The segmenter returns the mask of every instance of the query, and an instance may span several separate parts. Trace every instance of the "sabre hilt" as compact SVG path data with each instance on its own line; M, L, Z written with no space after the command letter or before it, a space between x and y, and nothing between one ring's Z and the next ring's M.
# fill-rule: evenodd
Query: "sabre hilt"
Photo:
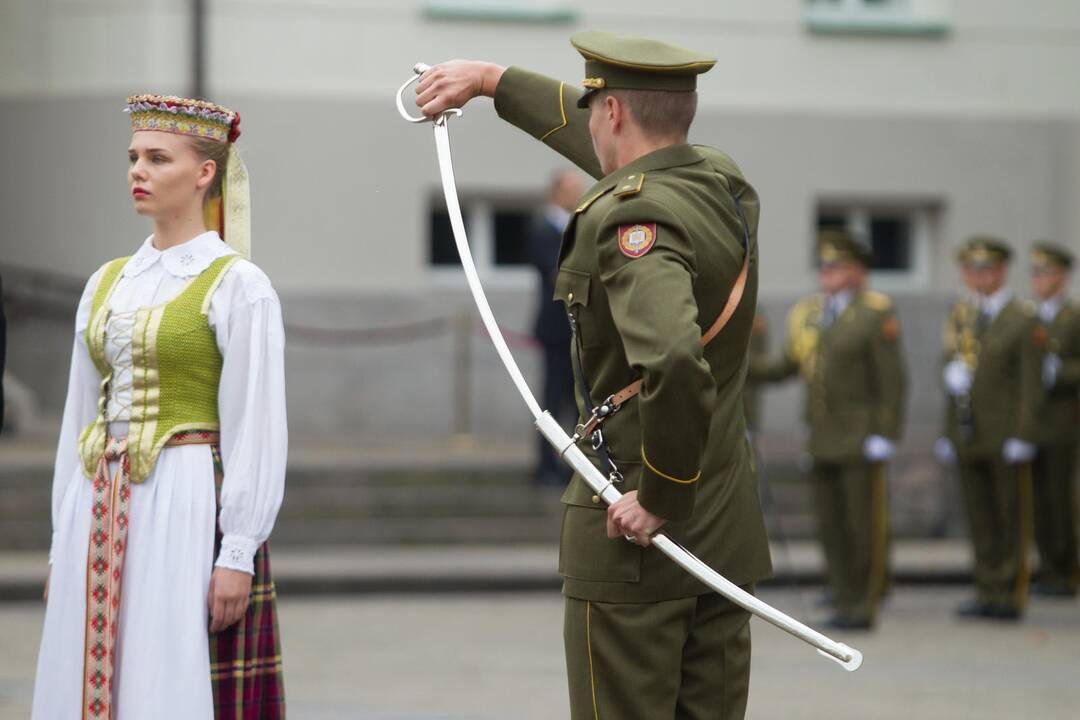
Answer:
M451 108L444 110L437 115L431 118L424 116L412 116L406 110L404 104L404 93L413 83L417 82L421 75L432 67L424 63L418 62L412 67L413 75L400 86L396 94L395 101L398 112L404 120L416 124L427 122L432 122L438 125L445 124L446 119L452 116L462 116L462 111L458 108Z

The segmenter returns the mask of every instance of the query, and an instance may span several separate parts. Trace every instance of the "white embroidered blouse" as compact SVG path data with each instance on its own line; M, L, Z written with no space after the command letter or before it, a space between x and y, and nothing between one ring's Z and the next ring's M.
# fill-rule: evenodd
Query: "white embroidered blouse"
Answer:
M284 332L279 301L266 275L252 263L241 259L230 268L212 298L208 318L223 359L218 402L224 479L220 497L223 542L215 565L252 573L254 553L270 534L283 497L287 442L284 371ZM114 373L105 409L112 436L124 437L130 413L132 377L131 340L133 313L138 307L169 302L217 258L235 253L212 230L165 251L155 249L150 236L126 265L110 300L112 315L106 328L106 355ZM85 480L80 465L77 446L78 435L96 416L101 379L87 352L85 333L100 270L89 279L77 311L69 385L56 461L53 490L53 515L54 527L68 483Z

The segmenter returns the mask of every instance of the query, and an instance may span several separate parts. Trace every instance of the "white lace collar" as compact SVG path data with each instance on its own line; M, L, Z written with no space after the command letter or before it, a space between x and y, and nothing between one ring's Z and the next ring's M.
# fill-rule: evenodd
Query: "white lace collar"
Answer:
M207 231L182 244L171 247L163 251L156 249L153 245L153 236L148 237L140 248L125 266L123 273L126 277L135 277L160 261L165 270L177 278L193 277L201 273L213 262L221 257L235 254L235 251L223 242L216 231Z

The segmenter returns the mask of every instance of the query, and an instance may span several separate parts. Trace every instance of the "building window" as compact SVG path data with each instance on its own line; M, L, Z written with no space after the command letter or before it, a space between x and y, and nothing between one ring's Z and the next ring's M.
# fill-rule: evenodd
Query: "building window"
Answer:
M573 22L577 19L578 13L571 2L564 0L426 0L422 5L422 11L425 17L436 20L555 24L565 24Z
M539 207L537 198L494 198L474 196L461 198L462 212L471 249L479 272L495 272L504 273L528 266L527 238L533 218ZM455 244L449 217L443 198L440 194L431 198L429 214L428 258L430 266L443 273L461 269Z
M928 287L930 276L930 263L932 239L936 231L938 212L935 205L921 204L910 205L896 204L822 202L818 208L816 222L817 228L834 227L844 228L869 244L872 257L870 271L872 282L880 289L893 291L918 290Z
M928 35L942 35L948 32L951 0L806 0L804 8L804 18L810 31L815 33L830 34Z

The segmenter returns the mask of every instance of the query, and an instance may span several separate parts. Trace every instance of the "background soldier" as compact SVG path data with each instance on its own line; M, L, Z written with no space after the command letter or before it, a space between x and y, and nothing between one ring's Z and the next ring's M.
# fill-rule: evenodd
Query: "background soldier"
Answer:
M1041 594L1056 596L1075 596L1080 579L1076 531L1076 504L1075 479L1077 443L1080 438L1080 310L1068 301L1066 293L1074 256L1065 248L1048 243L1036 243L1032 255L1032 286L1038 301L1038 318L1048 337L1047 352L1043 364L1044 395L1039 412L1038 453L1033 464L1035 525L1035 534L1040 560L1038 581L1032 590Z
M960 616L1011 620L1019 618L1026 606L1029 572L1027 558L1031 529L1031 462L1035 455L1036 411L1042 394L1041 361L1047 333L1038 327L1033 307L1014 298L1006 283L1010 248L998 238L981 236L970 239L958 253L963 281L971 295L954 306L944 328L945 362L943 377L947 395L945 436L938 444L938 457L946 463L956 458L974 549L976 598L958 607Z
M806 420L809 427L809 453L813 460L812 479L819 527L836 614L830 624L839 628L866 629L873 626L880 598L886 584L888 522L885 465L893 456L901 432L906 388L906 373L899 341L900 325L889 297L865 289L869 249L842 229L824 229L819 235L819 279L822 292L798 302L789 315L785 348L780 358L751 363L750 378L773 383L800 374L806 385Z
M731 158L712 148L685 144L696 107L696 76L711 69L716 59L646 39L591 32L576 34L570 41L586 59L585 92L522 69L462 61L437 66L420 78L417 103L428 116L482 94L493 96L498 115L555 149L600 181L579 202L563 239L555 292L571 314L582 420L600 403L640 378L641 393L623 405L594 439L593 460L620 483L623 498L607 510L579 476L567 488L560 559L566 599L564 633L572 718L639 720L741 718L745 711L750 662L749 615L684 572L660 553L646 547L660 526L733 582L749 589L772 571L742 409L743 370L756 307L758 198ZM716 325L731 297L738 301L717 342L705 345L704 335Z

